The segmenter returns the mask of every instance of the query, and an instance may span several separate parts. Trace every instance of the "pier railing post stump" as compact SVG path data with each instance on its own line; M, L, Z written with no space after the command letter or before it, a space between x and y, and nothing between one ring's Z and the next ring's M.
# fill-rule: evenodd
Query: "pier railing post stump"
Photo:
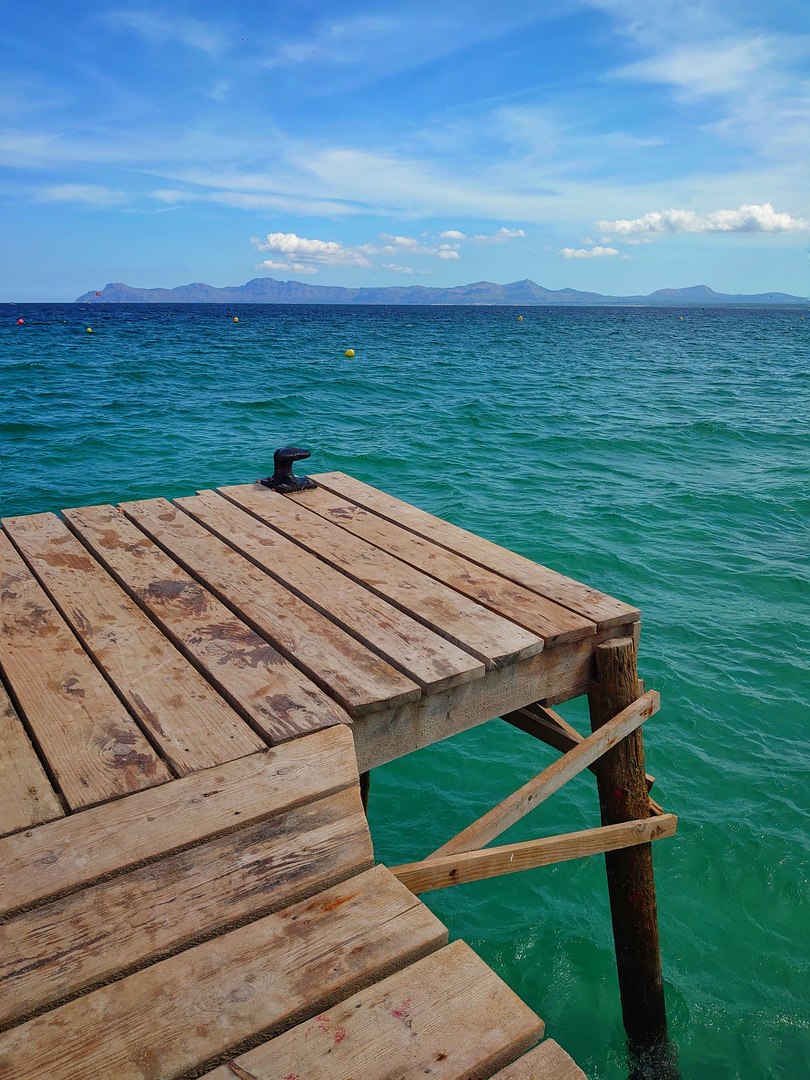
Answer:
M649 843L606 853L605 857L623 1020L628 1039L631 1080L675 1080L679 1077L674 1050L668 1042L651 847ZM648 817L650 812L645 767L642 732L638 728L602 757L597 773L602 825L610 825ZM639 697L635 642L630 637L610 640L596 647L596 682L589 696L591 727L595 731Z

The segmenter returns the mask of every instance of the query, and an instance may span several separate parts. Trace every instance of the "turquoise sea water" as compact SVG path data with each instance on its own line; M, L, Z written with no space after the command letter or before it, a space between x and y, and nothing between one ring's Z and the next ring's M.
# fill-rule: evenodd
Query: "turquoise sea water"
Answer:
M179 496L201 487L249 481L271 470L274 447L292 442L313 449L310 471L340 469L643 608L640 674L663 698L662 711L645 726L648 768L658 779L652 794L680 819L678 835L654 846L667 1001L684 1077L699 1080L794 1080L810 1075L810 711L810 494L810 313L805 309L573 309L0 305L3 467L2 504L5 515L159 495ZM454 937L464 937L538 1013L593 1080L623 1077L623 1043L603 862L597 857L425 895ZM374 771L370 811L377 856L392 865L426 854L552 761L556 753L498 720ZM588 772L578 777L504 836L523 839L598 825L595 785ZM572 722L588 730L582 701L559 709Z

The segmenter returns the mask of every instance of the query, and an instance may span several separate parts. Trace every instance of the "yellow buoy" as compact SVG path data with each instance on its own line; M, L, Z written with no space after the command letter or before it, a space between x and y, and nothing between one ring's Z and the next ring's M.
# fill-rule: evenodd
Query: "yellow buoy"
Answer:
M89 333L93 333L92 328L88 327L86 332Z
M684 317L679 317L679 321L684 321L683 318Z
M344 356L347 357L351 358L355 356L355 353L353 349L349 349L345 351Z
M518 318L519 321L523 321L523 316L521 315L519 315Z
M238 317L234 317L233 321L235 322L233 323L238 323Z

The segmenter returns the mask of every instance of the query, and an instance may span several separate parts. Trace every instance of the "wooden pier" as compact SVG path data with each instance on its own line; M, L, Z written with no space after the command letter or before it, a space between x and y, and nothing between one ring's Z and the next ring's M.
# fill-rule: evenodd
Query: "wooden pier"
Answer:
M639 611L339 473L316 476L317 488L285 495L253 483L175 500L157 499L5 519L0 544L3 598L0 789L0 1078L163 1080L207 1075L218 1080L385 1080L396 1077L574 1080L583 1075L565 1051L543 1035L543 1024L462 941L447 945L447 931L414 894L605 851L626 1028L639 1047L666 1039L650 841L673 834L677 821L649 798L640 725L658 709L658 695L636 681ZM361 797L360 773L498 716L563 752L552 766L421 862L396 867L376 866ZM603 827L489 848L502 832L586 767L598 774ZM584 738L553 707L585 693L590 697L593 732Z

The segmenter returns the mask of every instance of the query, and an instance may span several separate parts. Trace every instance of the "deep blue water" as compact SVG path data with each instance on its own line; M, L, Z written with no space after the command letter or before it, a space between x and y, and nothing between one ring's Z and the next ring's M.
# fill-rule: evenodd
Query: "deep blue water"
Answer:
M0 364L2 368L3 513L8 515L158 495L179 496L201 487L249 481L272 470L272 450L289 442L312 448L311 472L341 469L643 609L640 675L663 695L662 711L644 727L649 770L658 777L653 795L680 818L679 833L654 849L668 1006L685 1079L795 1080L810 1074L810 910L807 881L810 840L810 567L810 313L805 309L607 309L2 305L0 309ZM424 897L455 936L465 938L544 1019L593 1080L622 1077L623 1043L603 863L598 857L434 893ZM555 753L498 720L374 771L370 812L378 858L392 864L424 856L554 759ZM594 784L586 772L504 835L519 840L599 824ZM583 702L560 707L567 719L588 730Z

